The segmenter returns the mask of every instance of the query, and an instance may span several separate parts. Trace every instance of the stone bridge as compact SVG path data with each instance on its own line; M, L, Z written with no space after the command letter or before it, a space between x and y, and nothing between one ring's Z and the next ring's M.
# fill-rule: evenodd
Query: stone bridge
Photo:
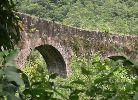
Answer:
M36 49L40 52L46 62L48 69L49 72L55 72L59 74L61 76L65 76L69 74L71 70L70 67L70 61L74 53L78 56L87 55L85 56L92 55L97 52L99 52L103 58L108 57L114 56L118 55L118 56L122 55L126 55L130 58L135 60L138 61L138 36L120 35L116 34L106 33L103 32L86 30L68 26L64 25L51 21L50 21L26 14L18 13L18 15L21 19L21 26L23 30L21 32L21 41L19 45L20 51L17 56L16 60L19 67L23 67L26 61L28 55L30 54L31 50Z

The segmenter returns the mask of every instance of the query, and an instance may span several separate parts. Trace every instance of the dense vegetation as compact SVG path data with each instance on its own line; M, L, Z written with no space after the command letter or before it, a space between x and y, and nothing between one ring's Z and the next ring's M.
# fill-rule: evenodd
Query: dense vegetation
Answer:
M15 63L14 58L16 55L16 50L13 50L17 44L20 38L20 31L19 33L20 28L18 24L19 18L15 15L13 11L15 6L12 0L8 1L9 0L2 0L4 1L0 1L0 100L6 100L4 99L11 100L17 100L17 97L16 98L15 94L18 95L20 93L19 90L19 86L24 85L24 83L20 76L20 72L22 72L16 68L16 64ZM18 90L18 94L17 92Z
M107 59L105 60L101 60L98 54L94 56L95 57L89 59L83 58L79 58L75 56L72 59L72 65L71 63L72 69L72 75L66 79L63 79L59 77L56 77L56 74L52 74L49 76L46 66L43 62L43 58L39 52L35 50L31 54L28 58L28 62L25 67L24 71L29 77L31 91L25 91L25 94L28 100L31 96L32 98L36 98L39 100L44 100L45 97L46 99L46 95L43 95L50 91L50 96L48 97L47 95L47 98L56 98L56 100L60 99L63 100L105 100L109 99L114 100L132 100L132 99L136 100L136 88L138 84L136 83L137 81L137 76L132 66L129 65L129 67L123 66L122 62L121 61L115 62L111 60Z
M115 100L138 100L138 80L136 70L138 66L134 64L130 65L123 66L123 61L119 60L115 61L109 60L110 59L103 60L97 55L96 55L89 59L76 57L72 58L72 74L69 78L65 79L58 77L56 73L49 74L47 70L46 65L43 60L41 56L37 51L33 52L28 58L28 62L25 67L23 71L16 66L14 58L15 58L17 51L17 44L20 39L20 31L19 33L20 28L18 24L19 18L13 13L15 6L12 0L4 0L0 2L0 20L0 36L0 100L59 100L108 100L106 99ZM41 11L47 11L46 15L50 16L44 18L50 18L57 21L66 22L67 15L76 15L70 12L76 11L74 10L65 14L66 18L61 18L61 20L57 19L61 16L57 17L56 17L62 10L57 11L58 14L53 13L56 10L62 8L64 13L63 6L68 5L69 7L69 12L71 9L77 9L73 7L77 7L81 15L80 9L83 9L87 14L87 9L85 9L86 5L91 4L91 2L87 0L86 1L80 0L82 1L74 0L68 0L63 1L53 0L45 2L40 0L34 0L29 2L32 4L37 5L38 3L46 5L46 3L50 4L47 9L44 7L46 9ZM136 7L137 1L131 0L133 1L125 0L116 0L118 3L128 5L135 8L132 10L136 11ZM105 4L104 0L93 0L93 3L98 10L98 6ZM24 0L22 4L19 5L22 7L21 5L27 5L29 1L26 4ZM32 8L26 6L22 8ZM109 0L115 3L115 0ZM136 23L134 24L135 28L136 28ZM76 16L78 19L77 11ZM83 5L83 8L79 8ZM35 14L38 11L34 11ZM118 7L123 7L122 5ZM56 14L52 16L51 14ZM77 27L82 27L81 25ZM77 20L74 20L73 23ZM49 11L46 10L51 9ZM133 13L135 12L130 11ZM85 15L84 13L81 14ZM53 8L48 8L51 7Z
M18 1L17 5L18 11L24 12L29 14L38 16L42 18L46 18L46 19L60 22L67 25L72 25L70 26L85 28L85 29L98 30L105 32L110 32L122 34L138 34L138 1L136 0L21 0L23 1Z

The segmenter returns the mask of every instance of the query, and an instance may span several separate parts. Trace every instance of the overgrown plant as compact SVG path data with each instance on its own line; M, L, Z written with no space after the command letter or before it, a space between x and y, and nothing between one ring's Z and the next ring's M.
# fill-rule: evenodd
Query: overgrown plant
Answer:
M15 51L7 52L9 51L2 51L4 52L0 52L0 56L4 58L0 60L2 60L2 64L0 66L0 99L3 100L18 100L20 99L18 98L23 99L22 94L20 88L22 86L24 86L24 83L21 77L22 72L20 71L22 70L17 69L17 67L14 60L15 57L17 52Z
M0 51L12 49L14 49L15 45L17 45L18 42L20 38L20 27L18 23L19 21L19 16L18 18L14 12L15 10L15 3L14 5L13 0L3 0L1 1L0 2Z
M106 60L101 60L99 56L94 56L93 58L89 59L83 58L79 59L76 57L74 57L72 64L72 75L69 79L64 82L59 82L60 86L60 88L64 88L60 90L65 91L63 92L68 94L67 96L69 100L105 100L109 99L126 100L131 100L137 96L134 94L138 92L136 92L137 84L137 76L134 71L133 73L133 68L124 66L123 65L121 61L117 62L108 59Z
M63 23L67 25L71 25L71 26L89 29L96 30L104 32L109 32L123 34L133 34L137 35L138 33L138 24L137 26L138 20L137 16L138 10L138 4L137 0L25 0L19 1L20 0L15 0L13 1L18 1L18 4L17 7L19 11L33 15L35 15L39 17L48 19L49 20L57 21Z
M34 67L33 71L34 69L35 74L30 77L29 76L31 85L32 83L31 87L36 90L32 92L28 91L27 93L29 94L26 94L32 96L31 95L36 93L38 97L31 96L41 100L40 98L44 98L47 96L42 94L46 93L48 91L52 92L51 93L50 97L46 97L50 99L54 98L62 100L96 100L109 99L126 100L124 99L131 100L138 97L137 96L137 74L134 68L134 65L128 65L124 66L124 61L122 61L127 59L122 59L118 57L117 58L113 60L108 59L104 60L101 60L99 56L97 55L92 58L88 59L84 58L79 58L75 56L72 60L72 65L71 63L72 69L72 74L68 79L64 79L57 77L56 79L56 75L52 74L54 75L54 79L49 78L51 79L48 78L52 76L49 76L45 67L42 67L42 62L38 63L37 59L41 60L38 56L40 54L34 54L36 59L32 59L30 68L31 67L36 65L37 64L40 66ZM30 74L28 65L27 65L25 69L25 72L29 72L28 74ZM36 58L37 55L38 58ZM35 60L35 62L32 61Z
M18 24L19 18L15 15L14 11L15 5L12 0L4 0L0 1L0 99L3 100L16 100L20 98L21 98L19 87L25 84L20 76L21 71L18 69L17 68L14 60L16 52L17 51L13 49L16 47L16 46L20 38L20 31L19 33L20 28Z

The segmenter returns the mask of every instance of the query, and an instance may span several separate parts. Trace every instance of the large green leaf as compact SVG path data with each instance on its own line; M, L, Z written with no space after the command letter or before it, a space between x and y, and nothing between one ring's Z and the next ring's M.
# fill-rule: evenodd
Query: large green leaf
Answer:
M17 83L19 85L24 85L24 83L20 76L20 74L12 71L7 71L6 70L5 75L9 81L13 81Z
M4 93L8 95L11 94L15 94L17 90L17 86L13 85L15 84L9 83L5 83L7 84L3 84L3 92L6 92Z
M6 61L5 66L16 66L15 58L17 54L17 50L14 50L12 51L6 56L5 61L5 63Z
M9 53L10 52L6 50L1 52L0 53L0 57L7 56Z
M0 96L3 90L3 84L0 84Z
M7 96L7 100L21 100L14 95L14 94L11 94Z
M4 73L4 72L1 68L0 71L0 79Z
M134 100L138 100L138 92L136 92L133 98Z
M10 67L5 67L4 70L4 72L13 71L13 72L17 72L17 68L13 66L8 66Z
M5 66L17 66L15 61L14 60L12 61L7 61L5 64Z

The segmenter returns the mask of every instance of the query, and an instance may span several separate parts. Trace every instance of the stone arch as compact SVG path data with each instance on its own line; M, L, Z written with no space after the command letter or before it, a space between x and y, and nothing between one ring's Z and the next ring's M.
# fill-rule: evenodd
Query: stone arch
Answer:
M51 45L44 44L46 45L41 45L37 47L35 47L36 51L37 49L43 57L47 65L47 66L49 73L56 73L61 76L64 77L68 76L67 75L66 65L64 59L61 54L56 48Z
M63 77L67 77L71 72L70 65L70 61L72 56L72 52L71 48L66 46L63 42L59 41L55 38L48 37L46 38L38 38L34 39L28 38L23 41L21 41L19 48L20 49L18 53L16 58L15 59L17 64L20 69L23 68L28 56L30 55L31 51L35 49L38 50L43 57L46 62L47 63L49 72L55 72L61 76ZM45 58L49 58L48 60ZM48 62L49 60L50 62L50 63ZM53 61L52 59L53 57ZM52 53L53 52L55 53Z

